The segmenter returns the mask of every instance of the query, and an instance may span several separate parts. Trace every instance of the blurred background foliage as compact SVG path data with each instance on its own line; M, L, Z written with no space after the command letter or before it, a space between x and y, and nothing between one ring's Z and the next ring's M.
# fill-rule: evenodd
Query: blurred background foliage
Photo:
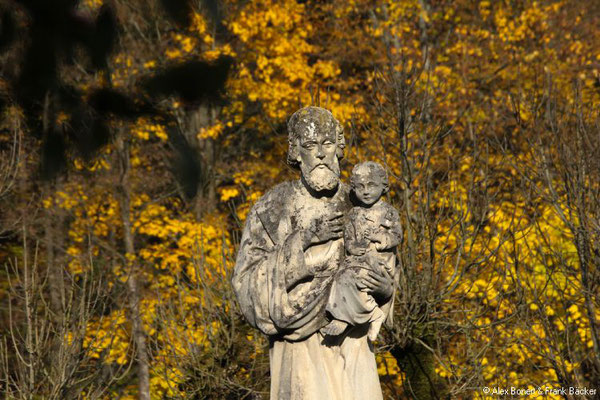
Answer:
M243 321L229 283L241 229L251 205L274 184L298 177L286 164L286 118L296 109L310 104L326 107L344 124L347 144L343 176L359 161L374 160L387 166L392 184L388 200L401 211L404 228L394 327L383 332L376 344L379 371L386 398L485 398L481 386L532 388L588 387L600 389L600 157L600 3L594 1L542 0L402 0L254 1L166 0L6 0L0 3L0 351L0 390L6 398L55 399L255 399L268 397L268 341Z

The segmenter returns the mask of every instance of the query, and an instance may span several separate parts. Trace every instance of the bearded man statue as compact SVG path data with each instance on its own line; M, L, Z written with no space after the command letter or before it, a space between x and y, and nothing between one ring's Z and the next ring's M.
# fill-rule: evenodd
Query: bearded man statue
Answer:
M319 330L329 323L326 310L329 291L335 274L340 268L344 257L343 229L345 215L351 208L348 186L341 182L339 162L343 157L345 144L342 127L328 110L313 106L300 109L291 116L288 123L288 163L301 171L300 180L281 183L269 191L254 205L247 218L240 245L232 282L243 314L250 324L269 337L270 346L271 400L380 400L382 396L372 345L367 337L369 325L351 326L344 334L334 338L324 337ZM383 305L389 305L393 294L393 285L390 276L382 274L356 284L371 294Z

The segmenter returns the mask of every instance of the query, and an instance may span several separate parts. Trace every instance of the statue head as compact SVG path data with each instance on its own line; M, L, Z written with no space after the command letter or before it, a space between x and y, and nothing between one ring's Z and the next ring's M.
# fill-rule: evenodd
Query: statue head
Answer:
M357 199L365 206L370 206L378 201L381 197L389 191L389 182L387 174L384 168L378 163L372 161L367 161L354 166L350 180L351 187Z
M290 118L288 122L288 138L289 144L288 163L294 167L300 168L304 180L314 191L332 190L336 188L339 183L339 160L343 158L343 153L345 145L342 126L333 116L330 111L319 107L309 106L296 111Z

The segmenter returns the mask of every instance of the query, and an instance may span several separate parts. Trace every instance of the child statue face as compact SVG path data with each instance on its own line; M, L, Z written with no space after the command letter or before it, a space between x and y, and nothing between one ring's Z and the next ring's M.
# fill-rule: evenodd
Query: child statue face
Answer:
M352 186L357 199L365 206L371 206L379 200L384 193L385 189L385 185L382 179L372 174L365 175L358 175L353 177L352 182Z

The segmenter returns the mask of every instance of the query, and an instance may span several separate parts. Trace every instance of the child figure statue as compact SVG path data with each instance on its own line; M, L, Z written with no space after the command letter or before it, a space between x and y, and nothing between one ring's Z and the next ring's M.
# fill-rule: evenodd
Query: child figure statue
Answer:
M369 272L376 268L384 268L391 277L395 276L397 263L395 251L402 237L402 230L398 212L390 205L382 200L382 196L387 193L389 184L386 172L380 164L370 161L356 165L353 169L351 179L351 189L359 205L350 210L344 230L344 239L346 254L343 266L333 281L326 309L332 321L320 330L324 335L335 336L342 334L348 326L370 323L368 336L371 341L375 340L388 313L382 310L372 295L367 293L368 288L357 283L369 278Z

